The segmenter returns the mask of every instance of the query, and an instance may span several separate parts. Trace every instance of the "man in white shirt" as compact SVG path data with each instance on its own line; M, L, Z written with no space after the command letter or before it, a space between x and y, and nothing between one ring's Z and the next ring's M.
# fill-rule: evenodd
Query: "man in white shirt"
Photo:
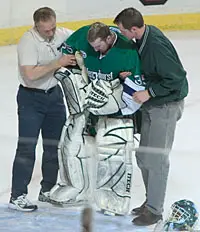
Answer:
M18 144L12 170L12 183L11 196L9 204L9 208L24 211L33 211L37 209L37 205L32 204L26 197L27 193L27 187L31 180L35 161L35 150L39 134L41 130L43 142L42 174L41 189L39 196L39 201L50 201L49 194L50 189L56 184L58 171L58 159L57 148L63 126L66 119L66 110L64 105L62 92L56 80L53 75L56 70L63 66L76 66L76 60L74 55L62 55L58 48L70 35L72 31L62 28L56 28L56 13L50 8L44 7L36 10L33 15L34 27L25 33L21 39L17 48L19 72L19 79L20 85L17 95L19 132L18 135Z

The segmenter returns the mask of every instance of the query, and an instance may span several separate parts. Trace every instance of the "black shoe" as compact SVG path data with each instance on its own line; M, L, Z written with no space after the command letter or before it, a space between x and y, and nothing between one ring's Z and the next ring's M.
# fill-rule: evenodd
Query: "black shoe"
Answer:
M131 214L134 215L140 215L144 212L145 206L147 202L147 199L141 206L136 208L132 209Z
M135 218L132 220L133 224L137 225L138 226L148 226L156 223L160 220L162 219L162 215L158 215L154 214L146 208L145 208L143 213L139 216Z
M16 210L25 212L29 212L37 210L38 206L33 204L26 198L26 194L24 194L16 198L11 197L10 200L8 207L11 209L15 209Z

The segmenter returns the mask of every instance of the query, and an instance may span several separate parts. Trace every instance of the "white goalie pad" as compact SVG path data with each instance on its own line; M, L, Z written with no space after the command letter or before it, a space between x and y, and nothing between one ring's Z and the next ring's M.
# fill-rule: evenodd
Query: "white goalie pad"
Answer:
M127 106L122 96L123 92L123 87L118 78L110 82L100 79L101 80L96 80L91 82L88 86L87 90L86 101L87 110L95 115L107 115L111 114L116 113L121 109L126 108Z
M97 168L96 176L95 197L95 201L97 205L102 211L107 212L118 215L126 215L129 211L129 207L131 195L132 166L132 154L134 145L133 136L133 123L132 119L118 119L114 118L100 117L98 122L96 139L97 149L98 154L96 158L96 170Z
M86 94L87 82L86 76L82 75L82 71L78 69L74 69L70 70L66 68L63 67L59 69L54 73L55 78L61 83L61 84L65 97L68 107L70 114L77 114L83 112L85 108L85 98Z
M77 115L71 115L68 119L63 129L59 146L58 153L59 160L60 174L61 183L57 184L50 192L50 198L56 202L65 203L71 203L75 204L81 201L85 201L88 196L87 196L91 190L90 183L90 171L89 169L93 150L92 145L94 142L90 136L90 142L87 138L88 136L83 135L84 130L87 116L83 114L79 114Z

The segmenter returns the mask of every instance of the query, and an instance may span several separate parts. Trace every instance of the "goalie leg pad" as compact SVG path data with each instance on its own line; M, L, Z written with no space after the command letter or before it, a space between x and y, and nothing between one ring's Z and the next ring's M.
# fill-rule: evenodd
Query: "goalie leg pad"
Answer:
M76 115L71 115L68 119L63 129L59 146L58 154L59 160L60 173L61 183L57 184L50 192L50 196L52 200L63 203L75 203L80 201L85 200L86 196L90 190L90 174L88 169L92 151L91 146L94 142L92 140L94 138L90 138L90 145L87 141L89 140L83 134L85 128L86 118L85 114L80 114Z
M97 149L98 154L96 159L97 161L96 185L95 194L95 200L97 205L101 210L119 215L126 215L129 211L129 207L131 195L132 166L133 139L133 123L132 119L117 119L104 117L100 117L98 124L96 139Z

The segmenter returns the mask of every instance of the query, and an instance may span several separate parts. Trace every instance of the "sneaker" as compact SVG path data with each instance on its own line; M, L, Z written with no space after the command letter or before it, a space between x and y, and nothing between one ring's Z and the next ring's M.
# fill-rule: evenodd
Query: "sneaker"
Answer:
M50 192L44 192L40 191L38 199L40 202L45 202L53 204L59 205L62 204L58 202L51 199L50 196Z
M40 191L39 195L38 200L42 202L50 202L51 201L50 196L50 192L44 192Z
M16 198L11 197L10 200L8 207L11 209L19 210L20 211L29 212L34 211L38 209L37 205L32 204L26 197L26 194L24 194Z
M147 199L141 206L136 208L132 209L131 214L134 215L140 215L144 212L145 206L147 202Z
M152 225L156 223L160 220L162 220L162 215L158 215L154 214L146 208L145 208L143 213L139 216L137 217L132 220L133 224L137 225L138 226L147 226Z

